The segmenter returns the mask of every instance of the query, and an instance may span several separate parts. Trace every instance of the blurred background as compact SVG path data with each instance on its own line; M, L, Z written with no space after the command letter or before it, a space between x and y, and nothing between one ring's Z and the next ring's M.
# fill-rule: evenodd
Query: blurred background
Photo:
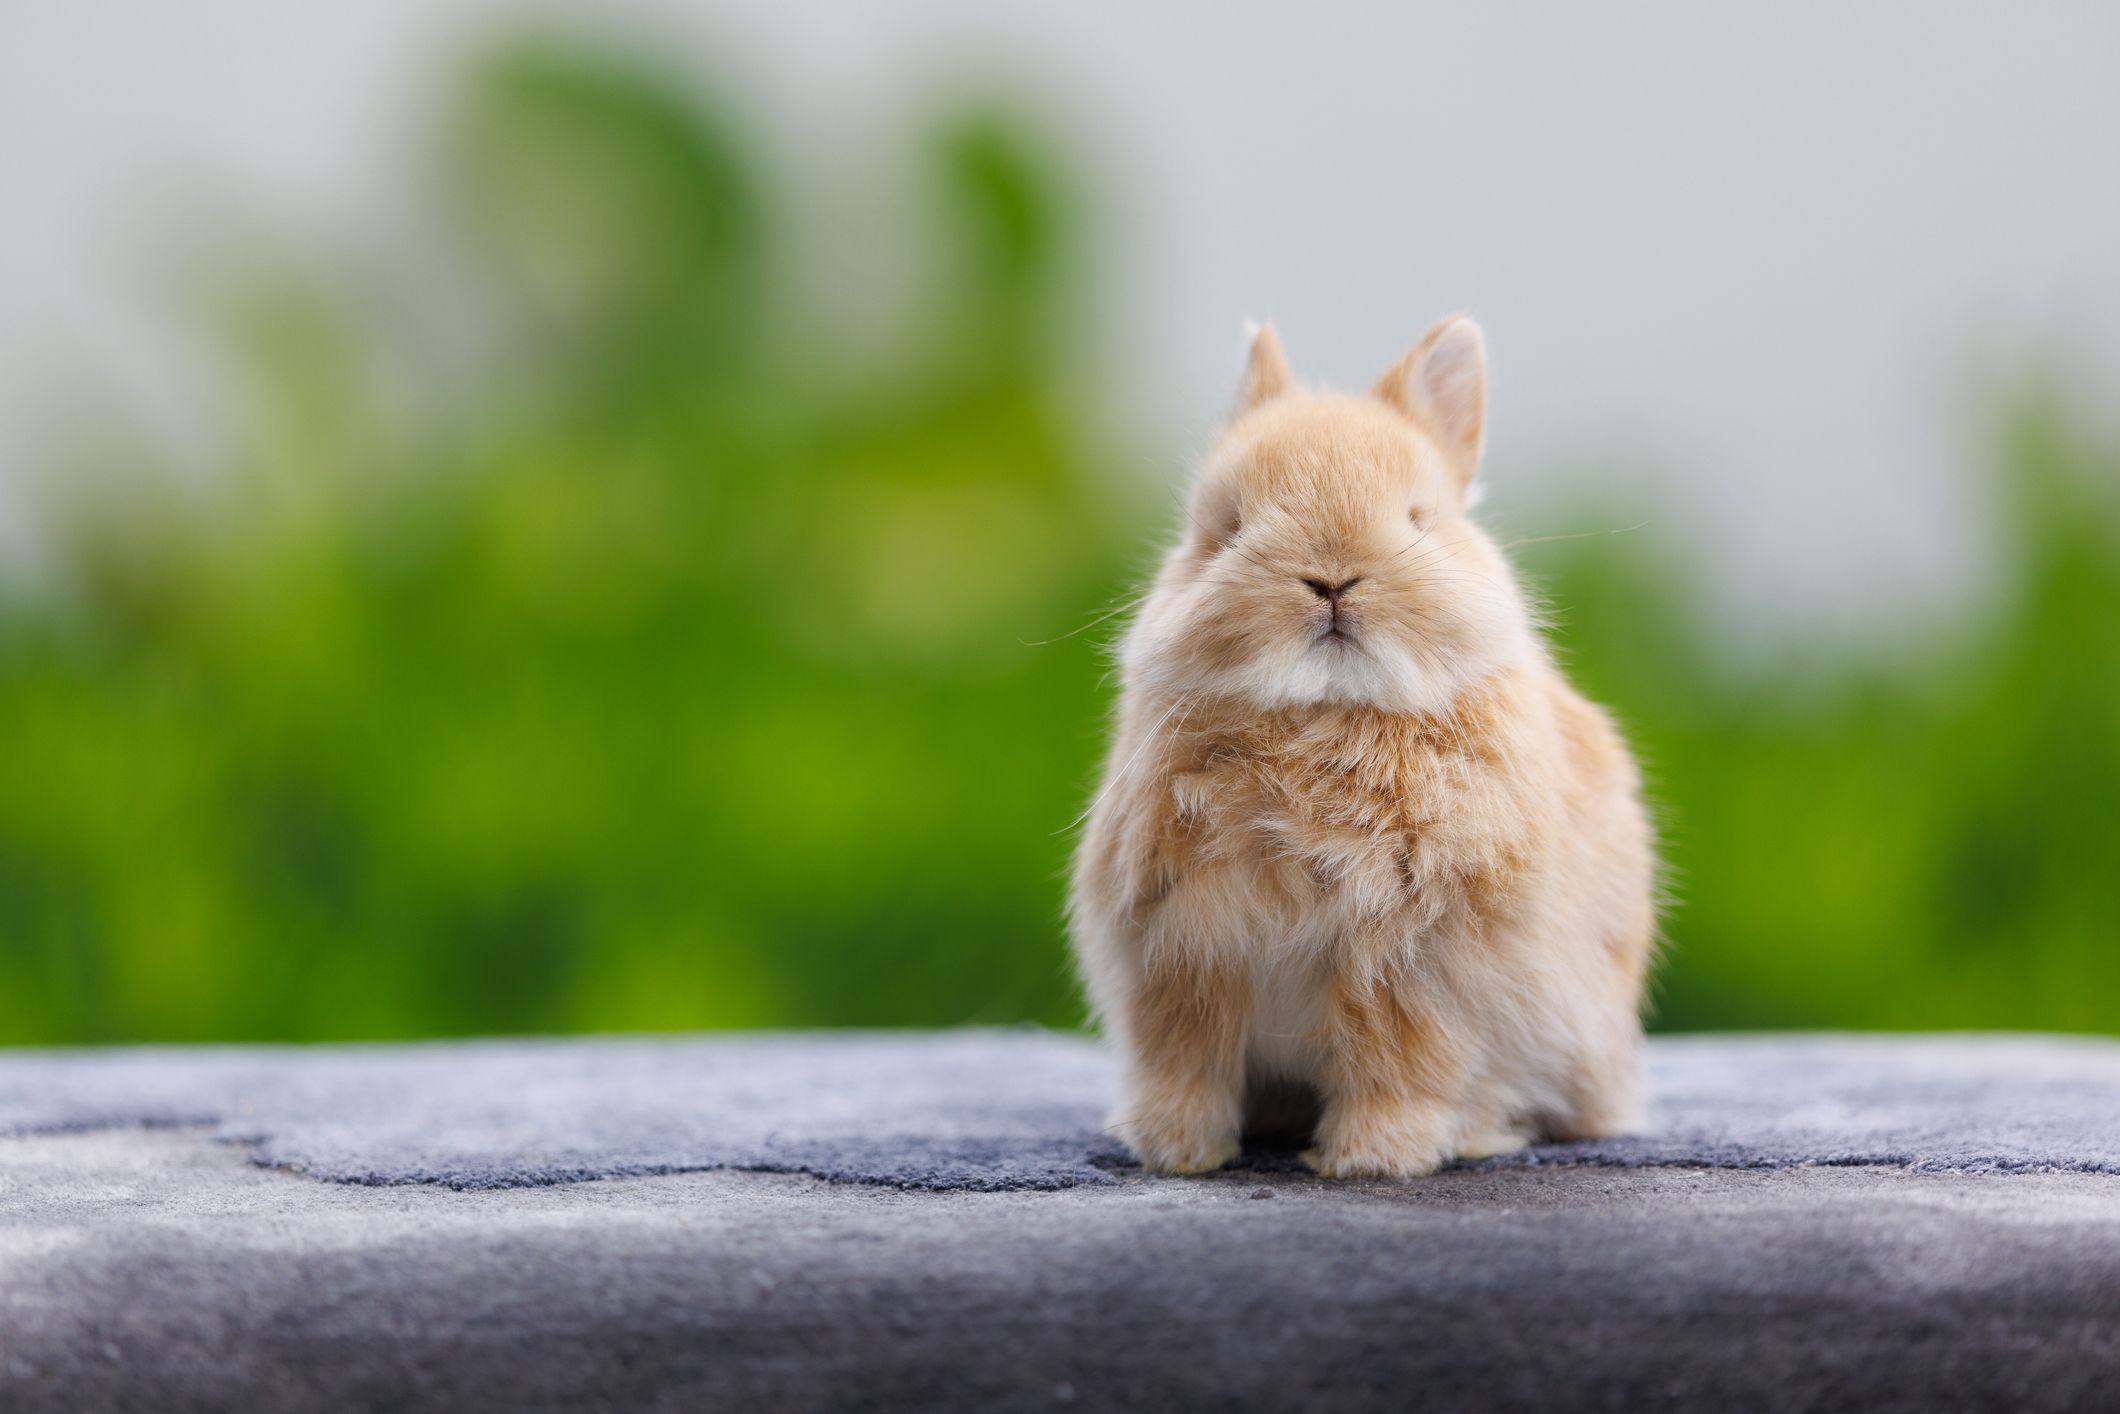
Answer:
M2120 19L2109 5L1635 8L1239 6L269 4L210 0L183 8L0 5L0 1044L1082 1019L1059 920L1064 868L1102 744L1111 638L1235 382L1243 319L1275 318L1304 376L1360 387L1448 309L1478 314L1494 350L1489 520L1548 599L1565 661L1629 729L1654 785L1674 873L1657 1027L2120 1028L2120 84Z

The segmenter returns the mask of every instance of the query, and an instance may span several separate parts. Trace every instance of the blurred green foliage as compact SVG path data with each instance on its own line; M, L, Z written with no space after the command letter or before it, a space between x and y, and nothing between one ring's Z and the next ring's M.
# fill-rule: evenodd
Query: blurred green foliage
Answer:
M390 391L406 365L373 336L367 300L310 278L249 276L227 303L226 344L241 414L228 463L204 490L174 491L136 474L76 498L57 529L62 591L0 601L0 1042L375 1037L498 1031L1078 1019L1058 914L1066 856L1102 740L1106 628L1074 633L1125 594L1164 507L1127 501L1096 469L1118 461L1072 391L1067 313L1081 304L1072 200L1035 144L998 116L970 114L930 135L925 242L940 272L929 308L888 359L852 362L789 306L778 256L791 236L745 140L687 89L619 61L528 45L499 52L473 73L442 146L449 211L489 351L468 379L424 372L441 414L407 420ZM1567 544L1531 563L1562 607L1569 662L1633 729L1663 803L1676 879L1662 1024L2112 1027L2120 988L2114 804L2120 792L2120 566L2111 451L2071 441L2055 409L2030 407L1998 460L1998 520L2013 536L2009 594L1992 615L1887 664L1810 661L1720 669L1681 570L1642 536ZM836 233L857 254L874 231Z
M1688 574L1667 553L1628 535L1568 543L1540 569L1565 622L1559 644L1586 690L1617 707L1641 753L1663 816L1674 900L1658 1018L1668 1028L1788 1026L2120 1030L2120 500L2120 451L2081 430L2063 407L2028 389L2008 407L1993 449L1989 523L2004 547L2001 592L1985 613L1860 658L1817 653L1720 669L1713 627L1689 614Z

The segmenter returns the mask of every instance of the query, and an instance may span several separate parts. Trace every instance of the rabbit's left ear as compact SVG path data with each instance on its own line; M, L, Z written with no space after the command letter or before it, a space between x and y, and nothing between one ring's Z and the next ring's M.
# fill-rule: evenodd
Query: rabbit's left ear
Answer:
M1450 459L1461 487L1469 487L1477 475L1483 446L1487 377L1484 337L1477 324L1467 316L1455 315L1439 320L1407 354L1378 380L1371 393L1422 425Z
M1247 364L1232 411L1232 417L1240 417L1254 408L1287 392L1293 384L1293 376L1277 333L1271 322L1249 326Z

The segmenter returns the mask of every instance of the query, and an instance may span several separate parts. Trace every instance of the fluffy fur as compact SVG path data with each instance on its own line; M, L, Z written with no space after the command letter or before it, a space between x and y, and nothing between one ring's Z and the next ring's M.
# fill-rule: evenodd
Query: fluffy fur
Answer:
M1070 911L1077 954L1096 1013L1129 1062L1115 1130L1151 1170L1190 1174L1227 1162L1246 1133L1294 1136L1323 1175L1408 1177L1533 1140L1613 1134L1638 1123L1639 1010L1655 927L1652 842L1632 761L1606 716L1571 690L1550 659L1502 551L1466 516L1484 435L1486 369L1481 333L1467 318L1444 319L1363 398L1297 389L1271 327L1256 332L1235 415L1198 475L1184 537L1170 552L1122 644L1123 689L1115 741L1076 862Z

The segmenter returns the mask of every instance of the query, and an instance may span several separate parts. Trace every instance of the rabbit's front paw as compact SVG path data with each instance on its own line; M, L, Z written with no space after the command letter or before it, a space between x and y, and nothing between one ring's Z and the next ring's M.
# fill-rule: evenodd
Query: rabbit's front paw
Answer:
M1235 1135L1211 1139L1158 1139L1135 1143L1135 1151L1144 1166L1154 1172L1172 1175L1190 1175L1211 1172L1220 1168L1239 1155L1240 1145Z
M1452 1156L1445 1127L1431 1111L1364 1109L1329 1113L1319 1130L1317 1145L1300 1156L1321 1177L1407 1179L1430 1175Z
M1509 1127L1496 1126L1475 1131L1461 1138L1455 1147L1455 1157L1470 1161L1478 1161L1515 1153L1526 1147L1529 1142L1529 1135Z
M1183 1109L1138 1109L1122 1113L1113 1123L1114 1132L1131 1148L1143 1166L1152 1172L1175 1175L1198 1174L1216 1170L1237 1156L1240 1146L1236 1116L1220 1114L1221 1106L1202 1106Z

